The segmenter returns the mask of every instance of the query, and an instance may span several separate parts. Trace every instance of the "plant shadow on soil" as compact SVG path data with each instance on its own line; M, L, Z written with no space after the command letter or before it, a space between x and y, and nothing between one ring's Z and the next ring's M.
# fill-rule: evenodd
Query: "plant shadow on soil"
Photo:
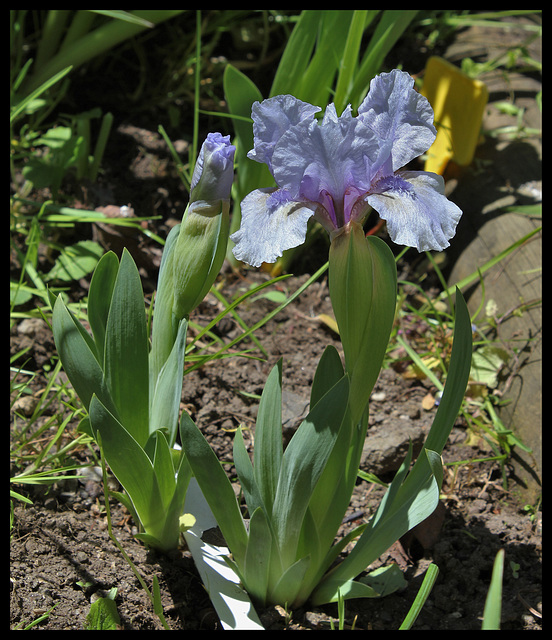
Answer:
M345 602L345 628L393 630L399 627L416 595L430 561L439 566L439 576L414 628L436 630L479 630L495 554L502 548L506 550L502 618L502 630L540 630L542 584L540 511L533 520L523 508L508 466L509 490L503 490L500 466L492 461L446 467L440 507L432 517L390 548L370 569L397 561L409 583L405 590L382 599L353 600ZM107 533L102 483L83 479L64 482L50 487L17 487L33 501L32 506L15 502L11 546L11 587L10 628L27 625L50 610L36 630L83 630L91 601L117 587L116 603L123 630L154 630L162 628L145 591ZM283 357L284 438L289 438L306 409L315 367L328 342L339 348L339 338L317 317L332 313L325 276L255 334L268 353L268 359L233 358L213 362L185 376L182 407L193 417L234 480L231 451L234 430L242 424L253 436L258 397L271 367ZM183 212L188 197L173 169L165 146L156 132L122 121L113 133L101 185L81 194L83 206L103 207L130 203L140 217L161 213L164 219L148 227L163 236ZM432 389L426 380L408 379L393 369L384 369L374 390L368 434L361 469L389 481L403 460L410 439L419 450L436 410L423 408L422 401ZM114 533L150 588L155 575L159 580L164 614L171 629L221 629L219 620L202 585L189 552L183 548L166 557L150 551L133 537L134 525L121 504L110 502ZM11 354L26 347L25 368L40 373L56 353L51 333L42 320L25 320L11 328ZM122 237L109 228L95 227L93 237L112 250L128 246L141 271L147 297L155 286L161 250L139 233ZM336 604L313 608L306 607L287 613L280 606L258 611L266 629L326 630L337 617ZM359 478L341 534L373 515L384 492ZM466 425L459 418L443 454L444 463L489 456L489 451L467 443ZM226 270L223 293L227 299L269 277L256 271L235 272ZM241 317L250 327L275 306L264 298L238 308ZM191 319L203 326L221 310L220 303L210 294ZM215 330L225 343L240 332L233 319L225 319ZM89 278L73 285L70 295L76 301L86 296ZM292 293L308 276L298 274L280 284ZM294 266L296 274L312 273L320 264L312 261ZM79 464L95 463L85 447L73 455ZM62 404L46 407L42 419L67 412ZM91 236L89 227L79 227L68 243ZM400 276L407 280L419 265L413 259ZM36 395L44 386L44 378L38 375L30 385ZM40 255L41 265L49 271L48 256ZM322 240L320 256L328 250ZM74 424L67 435L74 437ZM17 411L25 417L25 406Z

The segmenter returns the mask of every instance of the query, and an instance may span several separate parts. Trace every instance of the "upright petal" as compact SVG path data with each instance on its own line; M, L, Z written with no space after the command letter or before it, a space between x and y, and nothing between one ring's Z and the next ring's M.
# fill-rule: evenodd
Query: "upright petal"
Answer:
M264 262L273 263L282 255L284 250L298 246L305 241L308 219L316 212L316 205L308 203L299 203L289 199L283 190L269 189L257 189L247 195L241 204L241 225L239 230L230 236L235 245L233 251L235 258L257 268Z
M444 181L441 176L427 172L399 172L398 174L384 178L375 185L371 194L366 197L367 202L387 221L387 227L390 237L395 243L416 248L420 251L433 250L441 251L450 245L448 241L454 236L462 212L459 207L447 199L444 194Z
M334 104L329 104L326 110L321 124L315 121L290 128L280 139L274 150L273 161L274 170L273 174L278 185L288 191L293 199L319 202L327 209L330 216L338 227L346 224L345 199L349 190L354 187L356 194L368 191L370 184L370 177L366 171L366 159L377 153L378 141L371 130L352 116L349 107L337 118ZM328 207L331 199L332 207Z
M315 106L297 99L290 95L279 95L261 102L255 102L252 107L254 142L254 149L248 153L248 157L256 161L266 163L272 172L272 156L275 146L286 131L291 127L303 121L312 119L315 113L321 110L320 107Z
M389 73L382 73L371 80L369 93L358 109L359 118L378 136L380 144L380 152L376 168L381 167L390 160L390 166L385 169L388 174L403 167L409 162L423 153L430 147L436 137L436 130L433 124L434 113L427 99L414 90L414 79L407 73L395 69Z

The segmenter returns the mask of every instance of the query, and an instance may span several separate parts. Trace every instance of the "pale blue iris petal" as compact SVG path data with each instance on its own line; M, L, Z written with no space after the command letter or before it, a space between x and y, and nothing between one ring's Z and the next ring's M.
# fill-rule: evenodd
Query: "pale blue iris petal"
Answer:
M391 170L396 171L427 150L435 140L436 130L433 124L434 114L428 100L414 90L414 79L408 74L397 69L391 72L379 75L372 79L369 92L358 110L359 118L375 132L380 142L380 153L376 163L380 167L391 157Z
M382 179L374 187L374 191L365 199L387 223L387 229L391 238L395 243L416 248L420 251L432 250L441 251L449 246L449 240L454 236L462 211L444 196L444 181L441 176L427 172L399 172L398 174Z
M272 156L275 146L286 131L303 121L310 121L316 112L321 111L320 107L315 106L297 99L290 95L279 95L261 102L255 102L252 107L254 142L254 149L247 154L250 159L267 164L272 172Z
M272 263L288 249L301 245L305 240L308 220L316 212L316 205L312 203L301 203L290 200L284 191L272 189L257 189L250 193L241 203L241 225L239 230L230 236L235 245L232 250L236 258L255 267L261 266L263 262Z
M273 159L273 174L278 185L287 190L293 197L322 202L323 193L330 194L335 201L342 202L346 191L352 184L360 190L369 190L370 178L366 170L366 158L377 155L378 140L371 130L352 116L349 106L339 118L336 114L334 105L330 104L326 109L324 117L320 124L315 121L290 128L280 139L274 150Z

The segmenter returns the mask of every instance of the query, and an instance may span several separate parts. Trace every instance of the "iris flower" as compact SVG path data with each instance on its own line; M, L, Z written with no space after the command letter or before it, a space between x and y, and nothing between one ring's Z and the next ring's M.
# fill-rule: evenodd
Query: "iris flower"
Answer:
M250 159L267 164L278 187L253 190L241 203L241 227L231 237L235 244L233 251L236 258L253 266L259 266L264 262L275 262L284 251L304 243L309 218L314 217L329 232L331 239L344 231L351 222L362 223L373 207L386 222L390 237L396 243L414 247L421 251L446 249L463 212L444 196L444 178L431 172L402 170L408 163L429 149L436 136L433 111L428 101L415 91L413 78L405 72L394 70L375 77L371 82L369 92L354 118L350 104L339 117L333 103L328 105L320 122L314 115L322 109L288 95L279 95L252 105L254 148L247 154Z

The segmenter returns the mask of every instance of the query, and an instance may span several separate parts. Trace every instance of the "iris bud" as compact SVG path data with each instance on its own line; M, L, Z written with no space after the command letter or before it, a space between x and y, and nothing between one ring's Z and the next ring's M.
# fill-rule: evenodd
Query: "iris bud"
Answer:
M221 268L226 253L229 231L229 214L230 194L233 177L233 163L235 148L230 142L230 136L223 136L219 133L210 133L203 144L192 176L190 202L184 215L172 257L173 284L174 288L173 312L178 320L188 315L203 299L208 292Z
M230 136L223 136L219 133L209 133L202 147L195 166L191 182L190 202L203 201L213 201L229 199L233 178L233 164L235 148L230 142Z

